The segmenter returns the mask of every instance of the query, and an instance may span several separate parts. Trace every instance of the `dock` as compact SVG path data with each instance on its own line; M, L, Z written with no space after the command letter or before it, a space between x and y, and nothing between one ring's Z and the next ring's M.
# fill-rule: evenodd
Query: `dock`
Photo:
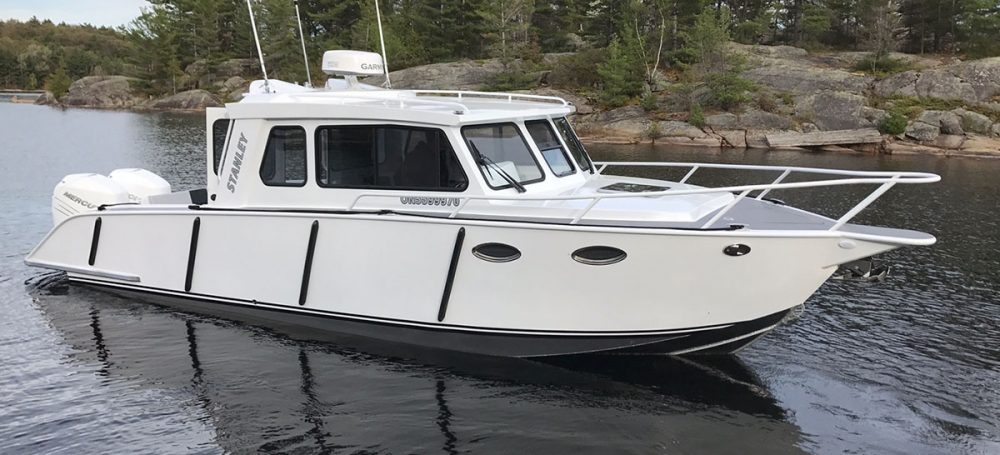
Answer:
M0 90L0 102L19 103L32 104L46 92L42 91L13 90Z
M769 146L774 148L797 147L810 147L855 145L870 144L877 144L881 142L881 136L878 130L869 128L865 129L829 131L822 131L809 133L787 132L772 133L765 136Z

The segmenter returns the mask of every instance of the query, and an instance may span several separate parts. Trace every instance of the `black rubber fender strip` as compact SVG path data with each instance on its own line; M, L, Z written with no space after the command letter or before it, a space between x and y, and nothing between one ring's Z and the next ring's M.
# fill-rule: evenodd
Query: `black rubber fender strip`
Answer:
M191 241L190 243L185 282L185 292L189 292L192 287L193 274L196 257L201 223L200 221L200 217L195 217L192 227Z
M99 243L102 224L102 217L97 217L94 224L91 247L90 249L88 263L91 267L95 264Z
M314 220L312 224L306 253L299 298L298 302L300 306L304 306L306 302L311 274L315 248L318 234L319 224L318 220Z
M464 240L465 236L465 228L463 227L458 231L448 272L447 277L437 318L438 322L443 321L446 314L451 294Z

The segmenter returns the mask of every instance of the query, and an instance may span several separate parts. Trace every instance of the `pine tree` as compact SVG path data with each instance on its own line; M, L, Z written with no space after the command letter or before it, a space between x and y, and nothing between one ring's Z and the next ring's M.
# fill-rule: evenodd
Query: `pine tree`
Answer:
M257 22L261 38L261 43L269 76L278 79L296 82L302 82L306 81L305 70L301 55L301 48L299 42L297 22L295 17L294 4L286 0L263 0L260 11L260 17Z
M493 56L498 57L506 63L520 55L520 50L529 42L528 29L530 25L530 16L533 9L533 0L496 0L486 4L482 11L482 16L485 22L485 30L484 37L490 44Z
M1000 56L1000 12L1000 4L995 0L972 0L968 2L967 8L962 18L959 38L962 51L967 53L972 57Z
M67 93L72 82L69 77L64 66L60 66L52 75L50 75L46 81L45 86L46 90L51 91L57 99L60 98Z
M616 36L607 47L608 61L598 66L597 71L601 78L601 85L600 102L607 107L616 107L626 104L629 100L642 94L643 90L643 77L641 61L630 46L622 44Z

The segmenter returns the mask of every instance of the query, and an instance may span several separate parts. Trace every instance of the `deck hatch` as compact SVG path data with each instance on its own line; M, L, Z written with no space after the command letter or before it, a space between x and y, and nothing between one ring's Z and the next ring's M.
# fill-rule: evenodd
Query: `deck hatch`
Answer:
M655 192L660 192L672 189L668 186L661 186L641 184L620 182L602 187L597 191L602 192L627 192L632 193Z
M520 250L513 246L501 243L493 243L491 242L478 245L472 249L472 254L478 258L488 262L499 263L511 262L520 258L521 254Z
M578 249L572 253L572 258L576 261L588 265L611 265L623 261L627 256L626 252L618 248L607 246L591 246Z

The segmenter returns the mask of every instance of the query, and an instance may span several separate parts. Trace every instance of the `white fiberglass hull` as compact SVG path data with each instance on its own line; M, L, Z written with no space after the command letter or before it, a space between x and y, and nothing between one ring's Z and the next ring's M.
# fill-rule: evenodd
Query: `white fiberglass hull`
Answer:
M839 232L723 230L718 231L596 227L447 219L389 214L294 213L232 210L189 210L186 206L103 211L76 216L61 222L26 260L30 264L68 271L74 281L109 287L122 292L142 292L154 300L197 308L216 305L226 312L246 313L333 331L454 350L506 356L538 356L596 352L651 353L732 352L776 326L792 308L802 304L841 264L894 248L896 244ZM572 259L573 252L591 246L610 246L627 253L623 260L605 265L583 264ZM508 262L487 261L472 252L478 246L493 243L516 247L520 256ZM745 245L750 251L734 257L723 253L731 245Z

